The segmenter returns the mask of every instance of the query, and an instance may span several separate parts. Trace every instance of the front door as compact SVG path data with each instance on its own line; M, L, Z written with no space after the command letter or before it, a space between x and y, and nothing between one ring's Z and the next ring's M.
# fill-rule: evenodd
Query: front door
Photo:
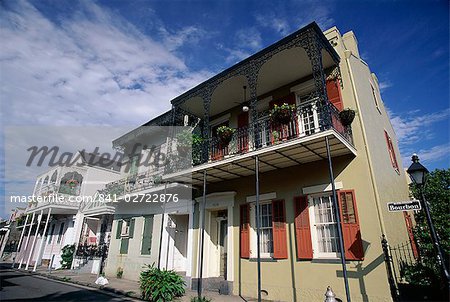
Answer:
M224 278L225 279L227 279L227 229L228 223L226 219L222 219L224 220L220 220L219 233L219 238L220 260L220 276Z

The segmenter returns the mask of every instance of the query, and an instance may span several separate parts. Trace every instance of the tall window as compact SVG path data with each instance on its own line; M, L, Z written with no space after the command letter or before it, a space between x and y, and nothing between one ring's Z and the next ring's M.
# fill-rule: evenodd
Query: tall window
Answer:
M310 217L313 228L313 238L315 237L313 244L315 246L314 250L317 257L336 257L338 250L338 243L337 224L335 220L333 203L332 202L332 196L328 194L329 195L315 196L310 200L312 207L312 214L310 211Z
M396 156L393 145L392 140L386 130L385 132L385 136L387 144L387 146L391 162L393 168L398 172L399 172L398 162L397 161Z
M130 160L129 174L131 175L133 174L137 174L138 170L139 159L140 157L139 155L135 155L131 157Z
M116 239L117 239L121 240L120 247L120 254L127 254L128 252L129 240L133 238L134 233L134 229L135 219L129 218L125 219L120 219L117 224Z
M377 97L376 92L372 84L371 87L372 92L375 105L378 110L379 110L378 98Z
M264 204L260 205L260 218L261 216L260 223L261 223L260 228L260 249L261 253L266 254L266 256L270 256L271 253L273 253L273 240L272 217L272 203L267 203L269 204Z
M63 235L65 223L63 221L60 226L59 232L58 234L57 243L60 243Z
M141 253L143 255L150 255L151 253L152 234L153 226L153 215L149 216L145 216L144 219L144 225L142 242Z
M48 244L51 244L56 225L54 223L51 228L51 230L48 235Z

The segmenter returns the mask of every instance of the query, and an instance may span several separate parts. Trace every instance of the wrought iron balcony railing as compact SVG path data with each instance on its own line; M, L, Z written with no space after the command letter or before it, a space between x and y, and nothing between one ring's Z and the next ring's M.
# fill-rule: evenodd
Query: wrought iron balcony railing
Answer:
M299 138L312 135L332 128L337 132L349 143L353 145L352 135L350 126L344 126L340 121L338 109L330 103L327 104L328 114L324 114L325 111L320 106L318 98L311 98L295 108L291 113L291 117L289 122L284 124L277 123L272 120L269 111L259 112L257 120L244 127L236 128L229 143L224 143L216 136L204 140L200 143L192 146L192 160L191 165L194 166L208 162L216 161L236 155L242 154L270 146L281 144L288 141ZM187 168L190 164L184 160L180 161L180 156L175 152L168 164L169 172L173 172Z
M164 169L159 169L155 170L149 170L145 172L135 174L131 174L124 178L111 182L107 184L104 189L97 191L104 196L110 196L115 195L116 198L124 195L144 190L155 186L162 183L162 174L163 176Z
M114 194L118 197L129 193L133 193L157 186L161 181L163 175L191 168L191 167L210 162L219 161L223 159L261 149L267 147L284 143L296 139L309 136L326 130L333 129L343 137L348 143L353 144L350 126L343 126L339 118L339 111L329 101L325 110L320 105L318 98L309 98L291 112L290 120L286 123L282 124L273 121L268 111L258 113L257 120L244 127L236 128L229 142L225 144L217 137L212 137L208 139L203 139L192 146L192 152L187 152L181 148L177 148L175 138L169 149L164 166L157 169L150 169L144 173L132 174L122 179L107 184L104 190L100 190L99 194ZM173 133L173 137L177 138L177 133Z

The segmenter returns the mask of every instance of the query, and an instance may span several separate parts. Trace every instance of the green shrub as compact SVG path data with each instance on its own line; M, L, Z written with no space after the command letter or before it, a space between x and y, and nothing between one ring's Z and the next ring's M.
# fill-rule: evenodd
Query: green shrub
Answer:
M63 269L70 269L72 264L73 259L73 255L75 251L75 245L67 245L62 248L62 253L61 257L62 259L60 262L61 265Z
M172 301L176 297L182 296L185 292L185 283L182 278L172 270L163 270L156 268L153 264L144 266L144 270L140 273L140 281L139 281L142 297L144 300L156 302L161 302Z
M116 277L119 279L121 279L123 275L123 269L122 267L118 267L116 273Z

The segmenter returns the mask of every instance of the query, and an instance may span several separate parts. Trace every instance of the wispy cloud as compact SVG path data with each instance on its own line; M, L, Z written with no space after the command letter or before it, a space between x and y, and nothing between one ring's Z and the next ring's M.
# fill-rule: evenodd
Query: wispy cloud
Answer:
M427 114L423 114L418 110L409 112L401 116L395 114L389 111L389 114L391 118L391 122L393 126L399 141L400 147L413 144L421 140L432 138L434 134L431 127L435 123L448 119L450 115L450 107L441 111Z
M271 29L273 30L282 36L284 36L290 33L292 29L286 19L281 16L277 16L273 12L268 15L257 14L255 15L255 19L258 25L262 27L266 27Z
M2 45L0 55L0 85L2 124L3 130L12 125L38 125L67 126L76 131L74 126L127 125L123 132L115 131L110 127L104 131L112 135L107 136L106 144L111 144L111 140L170 108L169 100L211 76L210 71L204 70L194 72L188 68L182 56L177 53L177 49L188 43L199 41L204 33L200 27L185 27L177 31L166 30L160 37L161 41L144 34L129 22L113 11L89 1L80 2L75 11L70 11L62 18L51 19L27 1L2 2L0 12L0 41ZM9 180L6 192L0 196L0 204L5 205L4 196L16 192L29 193L32 187L22 181L26 179L32 182L36 174L29 170L24 174L24 163L19 159L18 152L9 153L18 142L10 138L15 135L6 137L2 144L8 152L7 168L3 156L0 165L7 172L1 181ZM41 139L42 145L46 137L40 137L40 129L28 128L29 136ZM70 138L77 145L83 143L81 138ZM67 133L62 138L70 139ZM55 143L61 145L60 139Z
M271 29L280 35L278 36L284 36L314 21L324 30L325 30L335 25L331 10L328 4L322 5L314 1L310 2L301 2L297 4L295 9L297 12L296 17L290 20L286 18L287 14L285 10L278 10L277 12L273 12L262 14L259 13L254 16L256 23L261 27Z
M419 150L416 153L420 155L420 160L426 162L434 162L440 160L449 156L450 152L450 144L445 144L440 145L427 149L423 149Z
M252 27L243 29L237 31L235 39L235 43L245 49L258 50L262 47L262 42L261 33L256 29L257 28Z
M82 2L83 9L56 24L43 15L32 5L26 2L8 3L13 8L0 10L2 51L0 55L1 77L1 98L10 100L3 105L5 119L7 124L63 124L90 125L139 124L169 108L169 100L184 91L194 86L209 76L208 71L190 72L181 57L171 52L194 36L198 37L203 33L197 28L187 28L175 33L167 33L165 41L161 43L141 33L132 25L113 12L90 2Z
M164 44L169 50L173 50L177 49L183 45L187 43L192 44L196 44L208 34L204 29L194 26L188 26L180 29L179 31L171 32L162 25L159 30L162 36L163 36Z
M423 148L423 145L428 143L434 139L436 135L436 124L448 120L450 116L450 108L448 108L443 110L431 113L424 114L419 110L414 110L406 113L401 116L395 114L388 110L389 115L391 118L391 122L398 139L400 151L402 156L403 165L406 167L410 165L410 158L411 154L415 153L419 154L421 159L428 163L439 161L449 157L450 145L448 144L440 144L435 146Z
M379 87L381 92L383 92L388 88L392 87L394 85L388 80L384 80L386 81L379 82Z

